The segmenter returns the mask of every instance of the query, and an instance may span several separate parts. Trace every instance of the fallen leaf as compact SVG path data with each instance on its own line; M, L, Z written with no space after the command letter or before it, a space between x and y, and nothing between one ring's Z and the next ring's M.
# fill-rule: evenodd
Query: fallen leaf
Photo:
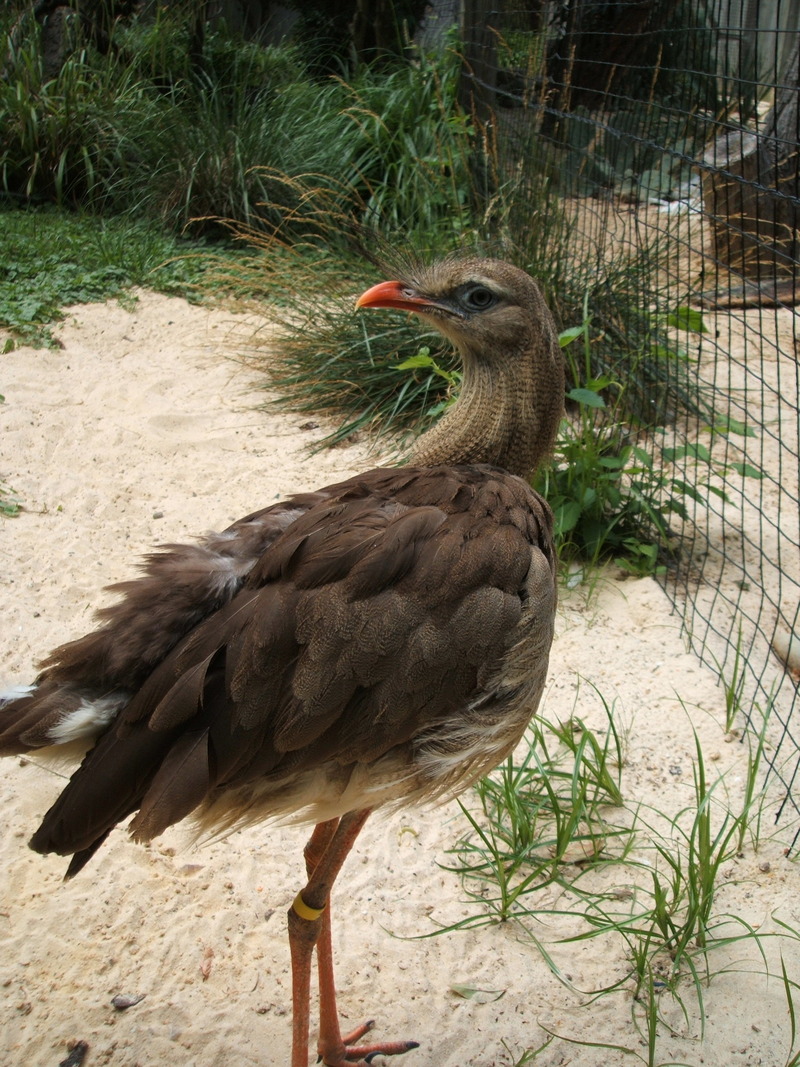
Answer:
M478 1003L489 1003L497 1000L504 996L506 990L493 990L483 989L461 984L452 984L450 989L459 996L467 1000L473 1000Z

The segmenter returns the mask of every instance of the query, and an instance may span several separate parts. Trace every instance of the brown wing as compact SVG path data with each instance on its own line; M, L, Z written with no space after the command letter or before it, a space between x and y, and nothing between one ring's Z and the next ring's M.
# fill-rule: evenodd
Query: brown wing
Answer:
M85 636L56 648L41 664L42 672L28 695L14 701L0 699L0 755L18 754L85 736L90 740L101 732L181 638L230 601L241 588L253 565L296 518L325 498L325 492L301 495L247 516L220 533L211 533L198 544L164 545L143 560L141 577L109 587L122 599L97 613L103 625ZM88 708L82 720L81 708Z
M375 471L326 491L276 538L254 563L237 594L178 641L90 753L44 821L31 844L40 851L77 852L71 871L79 869L118 821L139 808L131 829L138 838L149 839L212 797L262 777L281 779L324 764L367 764L474 701L513 641L525 606L532 553L545 554L553 570L548 510L521 480L487 467Z

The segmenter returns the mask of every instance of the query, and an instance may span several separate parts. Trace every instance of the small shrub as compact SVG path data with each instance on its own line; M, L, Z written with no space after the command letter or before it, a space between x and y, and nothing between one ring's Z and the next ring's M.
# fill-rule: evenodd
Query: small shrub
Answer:
M591 323L587 318L581 326L563 331L559 338L566 352L569 378L584 383L567 390L569 411L562 423L552 462L540 472L537 486L553 508L557 543L562 564L580 562L592 564L611 559L633 574L642 575L662 571L673 562L678 540L670 525L670 519L688 520L687 500L702 504L709 494L725 499L725 483L730 476L761 478L761 472L746 463L719 464L712 455L713 439L731 434L754 435L750 427L727 419L697 428L709 434L709 444L683 438L675 445L676 434L656 425L644 428L631 421L627 391L639 385L635 372L630 383L589 377L593 368ZM700 314L680 307L657 321L659 344L661 327L705 330ZM582 341L582 358L569 355L572 344ZM610 393L614 399L607 405L603 393ZM678 358L665 349L665 358Z

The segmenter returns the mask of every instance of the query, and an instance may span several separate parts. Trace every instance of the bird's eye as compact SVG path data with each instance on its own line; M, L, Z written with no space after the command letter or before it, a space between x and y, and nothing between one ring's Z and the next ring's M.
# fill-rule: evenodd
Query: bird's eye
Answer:
M464 287L459 295L461 304L468 310L473 311L482 311L488 309L497 302L497 297L495 293L486 286L477 284Z

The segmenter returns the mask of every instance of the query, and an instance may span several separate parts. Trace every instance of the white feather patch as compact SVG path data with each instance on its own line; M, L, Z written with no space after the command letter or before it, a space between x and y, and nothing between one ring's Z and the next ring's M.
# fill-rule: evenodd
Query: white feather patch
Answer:
M35 684L27 685L23 685L19 685L11 686L0 691L0 708L14 701L32 694L37 688Z
M90 738L97 735L113 720L120 710L129 701L129 694L121 690L91 701L84 700L79 707L65 714L57 724L50 729L48 736L53 744L64 744L84 738Z

